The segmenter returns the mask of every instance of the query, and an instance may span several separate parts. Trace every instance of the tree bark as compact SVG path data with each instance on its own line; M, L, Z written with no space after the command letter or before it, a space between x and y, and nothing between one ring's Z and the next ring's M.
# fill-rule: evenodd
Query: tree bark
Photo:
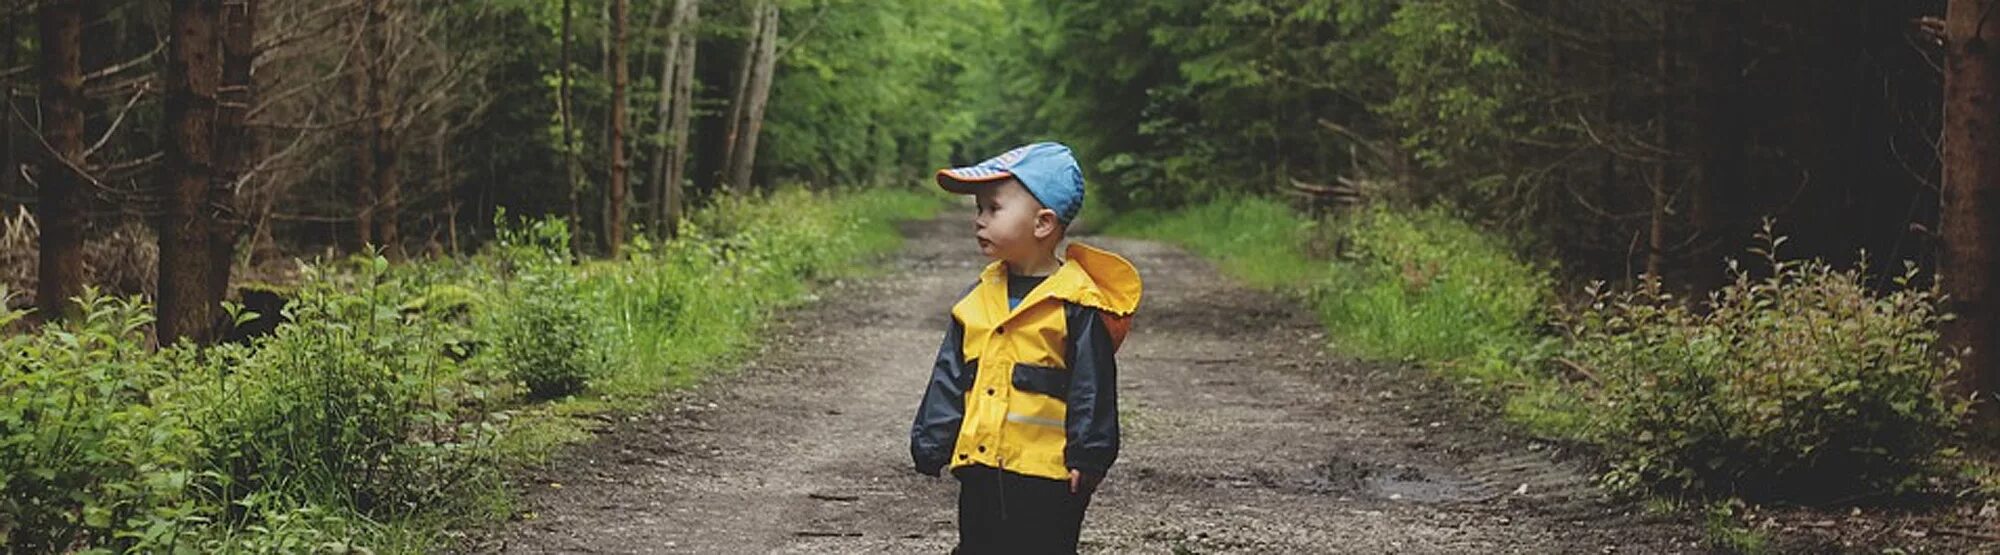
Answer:
M260 0L226 0L222 13L222 72L216 130L217 160L219 172L208 203L216 215L210 238L210 280L207 301L211 305L220 303L227 298L236 245L245 228L236 192L251 177L253 161L259 150L259 142L254 130L248 126L248 112L257 97L252 68L256 55L256 37Z
M1661 26L1656 44L1655 93L1655 141L1662 149L1670 149L1671 96L1668 85L1672 80L1672 50L1676 45L1672 39L1674 14L1669 3L1662 3L1659 9ZM1668 190L1668 161L1664 156L1653 164L1651 175L1648 246L1644 272L1653 280L1662 280L1666 245Z
M693 32L699 21L699 0L676 0L666 39L667 54L660 69L662 88L658 107L660 150L654 161L653 178L657 208L657 221L663 235L670 238L677 236L684 194L683 181L686 168L688 129L697 40Z
M756 38L752 45L754 51L745 65L749 70L739 99L744 107L734 111L739 119L732 126L730 154L725 183L739 191L746 191L750 188L756 149L775 69L779 16L779 8L775 2L767 0L759 4Z
M368 64L368 102L366 106L372 123L370 144L374 168L372 188L377 201L374 212L375 236L387 257L400 260L404 256L399 224L401 188L399 161L400 136L396 113L389 109L392 64L397 57L390 45L390 0L372 0L368 12L369 28L373 49L372 56Z
M19 173L14 132L16 119L14 115L16 108L13 96L14 79L11 75L0 79L0 198L5 198L15 193ZM0 54L0 67L12 67L18 62L20 41L15 39L4 40L4 54ZM11 37L17 36L20 11L7 13L4 23L4 36ZM0 208L9 208L7 201L0 201ZM0 210L0 216L4 216L6 211Z
M357 248L365 249L375 243L375 216L379 201L376 185L375 135L371 124L357 126L356 140L352 144L355 172L353 187L355 194L355 228ZM357 70L349 74L350 90L356 117L372 123L369 112L375 104L370 76L377 57L381 55L377 47L377 26L371 17L373 0L369 0L369 5L361 6L359 36L354 42Z
M558 104L558 116L560 123L569 197L568 226L572 234L570 245L572 253L581 257L581 241L575 237L582 229L580 201L580 175L573 129L572 62L573 34L572 30L573 10L573 0L564 0L562 4Z
M81 247L83 184L86 177L78 171L82 164L84 122L81 61L81 0L55 0L44 3L40 11L42 133L48 145L43 155L36 211L40 233L37 300L42 318L53 320L73 310L68 300L80 293L85 276Z
M612 90L609 147L611 161L609 185L609 206L605 225L608 256L616 260L621 253L624 239L629 163L625 156L625 144L627 129L627 100L629 80L627 29L630 9L629 0L614 0L612 4L613 15L612 50Z
M667 176L666 226L670 237L678 235L678 225L683 217L686 204L686 184L692 156L690 139L693 96L697 80L696 67L699 59L697 31L700 19L699 0L687 0L687 17L680 41L680 54L676 57L678 65L675 83L673 121L670 136L673 146L670 155Z
M1741 54L1742 0L1704 0L1696 6L1691 37L1699 52L1692 64L1694 130L1690 136L1694 181L1690 197L1690 214L1697 236L1691 263L1691 284L1698 291L1709 291L1720 285L1724 275L1722 259L1742 240L1740 225L1744 215L1737 210L1747 196L1746 116L1741 95Z
M726 131L722 138L722 148L721 165L713 170L716 183L712 190L737 190L737 184L730 182L739 144L738 137L741 133L751 76L755 69L760 43L763 36L761 11L762 1L750 12L749 21L752 31L745 43L739 58L731 92L730 109L725 123Z
M2000 296L1994 287L2000 264L2000 50L2000 0L1950 0L1945 26L1946 44L1942 169L1943 181L1940 216L1943 239L1939 276L1956 319L1944 324L1943 339L1947 346L1967 350L1960 360L1963 365L1954 385L1959 394L1977 395L1982 423L1993 424L1997 417L1993 395L2000 386Z
M165 147L164 186L165 211L159 223L158 308L156 335L161 345L185 338L202 345L212 341L218 308L207 296L211 286L209 248L214 213L208 209L208 197L216 172L215 134L217 119L217 95L222 76L222 59L217 31L221 0L174 0L171 9L171 30L166 84L165 113L168 135Z

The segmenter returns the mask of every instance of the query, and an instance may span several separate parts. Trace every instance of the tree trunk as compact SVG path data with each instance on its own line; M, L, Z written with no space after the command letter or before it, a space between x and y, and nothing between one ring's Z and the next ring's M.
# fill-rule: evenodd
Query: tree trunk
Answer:
M687 137L696 47L694 31L699 19L698 0L676 0L666 39L667 52L661 67L661 94L658 106L659 130L661 138L660 150L654 161L653 176L659 228L665 237L676 237L684 194L682 181L687 163Z
M216 171L215 138L219 86L222 79L222 59L217 27L221 0L175 0L172 4L164 116L168 130L163 171L165 210L159 225L158 301L157 339L163 345L184 338L203 345L212 340L219 307L208 300L210 258L208 254L213 218L207 202Z
M612 4L613 15L612 50L612 90L609 147L611 161L609 185L609 206L605 228L608 256L615 259L621 255L625 223L629 162L625 156L625 139L627 131L627 98L629 79L627 30L630 10L629 0L614 0Z
M445 209L446 221L447 248L449 253L456 254L460 252L460 246L458 232L458 214L462 206L463 201L449 153L451 131L449 122L440 119L433 144L433 179L444 184L447 192Z
M578 165L573 126L572 97L573 0L564 0L562 4L561 25L558 108L569 197L568 226L572 234L570 244L571 252L581 258L581 241L576 238L582 229L580 202L580 169Z
M1941 223L1943 238L1939 275L1956 319L1944 324L1943 339L1950 347L1968 350L1960 360L1963 365L1954 385L1959 393L1979 396L1981 420L1991 425L1996 419L1993 394L2000 386L2000 296L1994 285L2000 264L2000 50L2000 3L1993 0L1950 0L1947 14L1942 172Z
M16 188L19 164L16 157L15 135L14 130L16 105L13 98L14 80L11 74L6 77L0 77L0 199L7 198L15 192ZM0 67L13 67L18 61L20 40L10 38L4 41L4 53L0 53ZM7 13L4 23L4 37L16 37L21 10ZM0 216L6 216L10 203L0 200Z
M237 198L237 191L250 176L259 145L255 132L247 124L248 111L256 96L256 89L251 70L256 55L255 46L260 0L227 0L223 8L222 73L216 131L217 160L219 173L208 204L216 215L210 238L210 280L207 301L217 305L227 298L236 245L245 228Z
M678 67L676 72L672 128L669 133L672 146L666 178L667 189L665 217L668 237L677 236L679 223L683 216L686 203L686 177L691 163L690 124L696 79L696 65L698 58L699 0L686 0L687 14L679 45L680 52L676 57Z
M391 69L397 56L390 46L389 18L390 0L371 0L368 15L372 58L368 64L368 109L372 123L370 143L374 169L372 188L376 197L374 221L376 225L375 236L388 258L403 259L403 248L399 225L401 186L398 159L400 144L395 113L389 109Z
M375 243L375 216L379 201L376 185L375 140L372 123L357 126L356 140L352 143L355 172L353 186L356 201L355 218L356 248L365 249ZM365 122L372 122L369 112L375 104L370 75L380 53L377 49L377 27L371 16L372 10L372 2L360 15L360 38L354 42L354 57L358 69L348 75L355 115Z
M1655 142L1661 149L1670 149L1671 96L1668 85L1672 80L1672 49L1676 46L1672 38L1674 14L1669 4L1663 3L1659 9L1661 26L1656 44L1655 93ZM1651 168L1650 206L1647 255L1644 270L1651 280L1661 280L1666 246L1668 190L1668 159L1663 155Z
M726 129L721 141L722 147L721 165L713 170L716 183L712 190L737 190L739 185L730 181L737 154L738 138L741 132L751 76L755 69L760 43L763 36L761 11L762 1L750 12L749 21L752 31L745 43L738 62L731 91L730 109L724 124Z
M1705 0L1693 8L1698 12L1691 18L1694 34L1689 35L1699 53L1692 65L1694 131L1689 145L1694 163L1694 182L1690 197L1690 214L1697 238L1691 262L1691 285L1698 291L1707 291L1719 286L1724 276L1723 257L1734 254L1729 246L1742 242L1740 225L1743 215L1736 210L1747 197L1746 116L1740 92L1742 0Z
M40 234L37 300L43 319L55 319L72 310L67 300L80 292L84 279L81 230L84 175L78 173L84 148L81 134L84 125L81 59L81 0L54 0L43 4L40 13L42 134L49 143L43 158L36 212Z
M749 191L758 140L775 68L779 18L779 8L775 2L768 0L759 4L757 32L752 59L746 66L750 69L741 98L744 107L737 114L740 119L733 127L730 139L732 143L725 182L740 191Z
M677 66L676 59L680 37L681 11L687 0L676 0L673 6L662 9L672 12L666 27L662 48L663 52L659 75L659 94L655 108L657 124L654 136L657 143L657 149L652 159L648 182L653 208L645 217L651 219L655 229L664 230L666 208L666 190L665 177L667 162L671 147L668 135L671 125L675 70Z

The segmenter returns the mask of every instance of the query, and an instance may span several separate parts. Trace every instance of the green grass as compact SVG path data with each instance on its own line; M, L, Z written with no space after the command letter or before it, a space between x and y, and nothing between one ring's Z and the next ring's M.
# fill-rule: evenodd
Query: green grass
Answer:
M1172 211L1142 210L1116 215L1105 231L1178 244L1215 261L1225 273L1251 285L1308 302L1317 311L1337 351L1368 360L1417 363L1479 395L1492 397L1508 420L1540 436L1576 438L1586 421L1582 403L1542 368L1553 344L1535 333L1554 285L1547 269L1521 261L1509 245L1442 209L1403 211L1376 208L1318 222L1277 201L1259 198L1229 198Z
M793 189L758 198L724 199L693 217L681 240L662 244L638 241L625 261L593 261L580 267L583 303L601 320L610 366L584 392L516 413L500 448L515 463L537 463L562 445L591 438L590 430L605 424L597 416L647 409L660 392L690 386L740 364L759 342L772 311L810 301L816 283L880 272L873 263L902 244L897 222L933 217L943 206L940 196L927 191L868 189L834 195Z
M1333 270L1332 266L1308 256L1306 246L1320 228L1319 224L1303 217L1283 204L1261 199L1230 199L1171 211L1139 210L1115 215L1103 232L1110 234L1136 236L1176 243L1217 262L1227 273L1256 287L1295 293L1304 292L1312 283L1322 280Z

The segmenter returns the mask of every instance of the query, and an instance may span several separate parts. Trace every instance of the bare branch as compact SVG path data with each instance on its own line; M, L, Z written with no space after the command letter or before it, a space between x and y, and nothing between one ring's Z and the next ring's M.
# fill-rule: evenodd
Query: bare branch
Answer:
M166 48L166 42L160 41L152 51L122 63L109 66L83 76L84 83L117 74L136 66L146 63Z
M106 129L102 136L82 153L81 158L87 160L107 143L115 134L132 109L137 103L148 91L147 87L142 86L133 94Z

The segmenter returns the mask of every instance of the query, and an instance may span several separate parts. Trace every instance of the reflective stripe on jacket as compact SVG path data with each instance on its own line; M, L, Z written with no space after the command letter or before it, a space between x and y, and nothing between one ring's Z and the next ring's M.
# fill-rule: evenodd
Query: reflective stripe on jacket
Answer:
M1003 262L988 264L975 285L952 309L953 317L933 366L931 379L912 427L911 451L917 471L932 475L969 465L981 465L1036 477L1067 480L1070 468L1103 475L1115 461L1119 447L1115 351L1121 345L1140 300L1142 285L1135 268L1121 256L1074 242L1065 252L1064 264L1010 310Z

